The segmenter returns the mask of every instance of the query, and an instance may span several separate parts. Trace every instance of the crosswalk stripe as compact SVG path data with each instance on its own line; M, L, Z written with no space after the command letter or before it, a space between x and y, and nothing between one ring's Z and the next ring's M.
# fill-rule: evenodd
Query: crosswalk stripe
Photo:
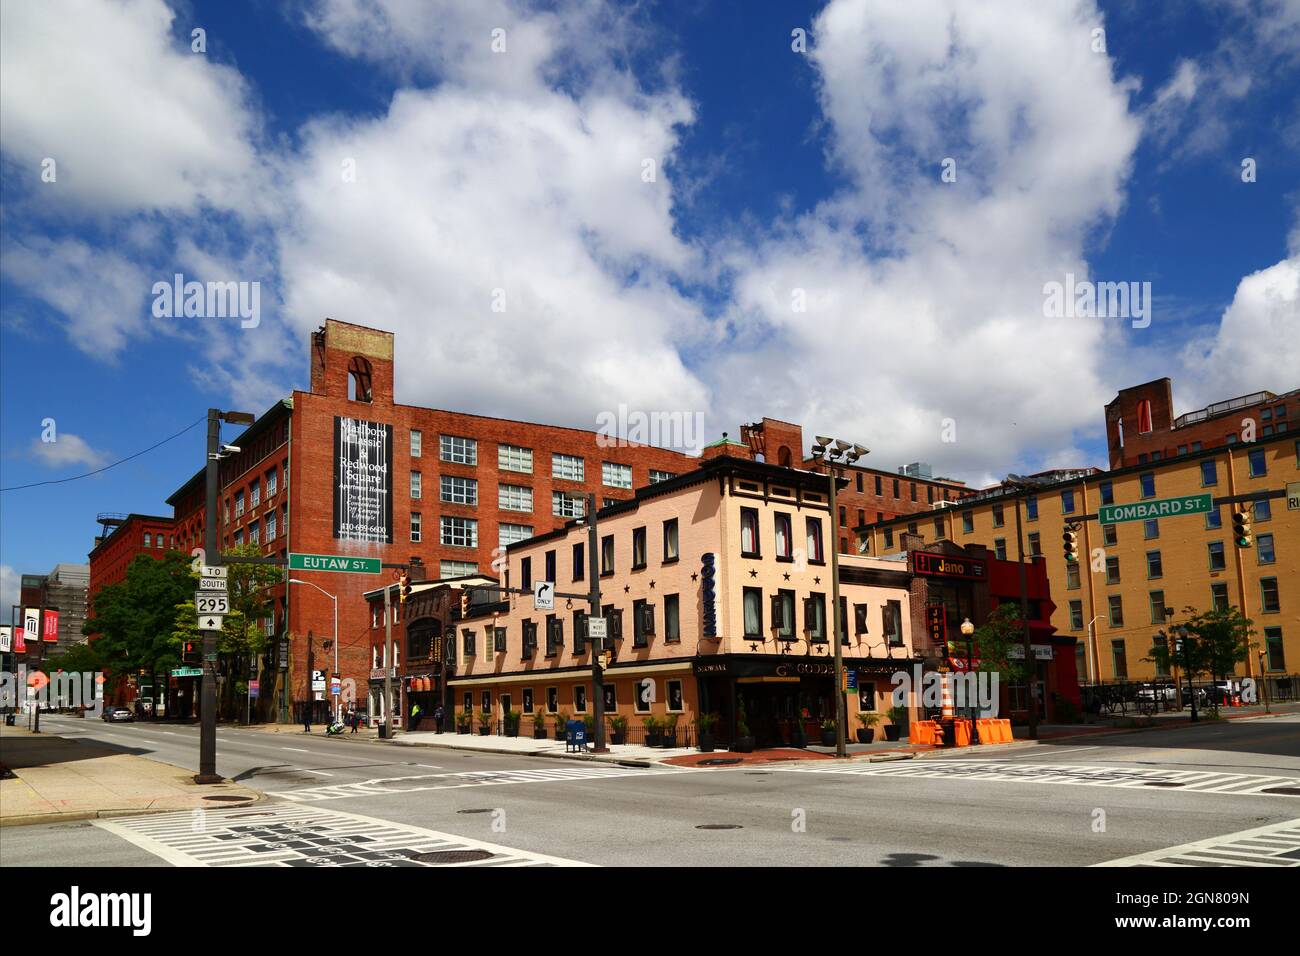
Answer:
M1279 845L1273 845L1274 839L1280 837L1287 841L1300 837L1300 818L1257 828L1095 864L1104 867L1239 866L1300 868L1300 860L1282 855L1294 852L1294 848L1283 842Z

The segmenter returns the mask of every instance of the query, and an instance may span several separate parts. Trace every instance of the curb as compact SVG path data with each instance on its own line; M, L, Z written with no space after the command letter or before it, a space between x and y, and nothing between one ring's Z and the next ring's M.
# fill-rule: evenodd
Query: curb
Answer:
M0 828L81 821L99 819L192 811L198 809L242 809L270 800L266 793L258 792L254 799L235 805L182 807L160 808L135 808L108 809L62 813L30 814L4 818L0 818Z
M456 744L410 743L402 743L398 740L381 740L373 737L372 742L396 746L415 747L438 750L454 750L490 754L500 756L537 757L557 759L566 759L582 762L599 762L632 767L649 768L661 765L661 761L613 755L605 755L516 750L507 751L491 748L468 746Z

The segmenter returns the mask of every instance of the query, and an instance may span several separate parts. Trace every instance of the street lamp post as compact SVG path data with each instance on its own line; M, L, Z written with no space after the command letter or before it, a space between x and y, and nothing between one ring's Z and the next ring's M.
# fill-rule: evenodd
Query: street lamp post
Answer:
M1020 609L1023 628L1023 643L1026 672L1026 703L1028 711L1028 739L1036 739L1038 735L1038 704L1036 692L1037 664L1033 654L1028 617L1028 600L1021 509L1021 498L1023 493L1038 487L1040 483L1031 479L1010 475L1003 481L1006 486L1016 490L1015 508L1017 543L1017 556L1020 597Z
M289 584L300 584L310 586L332 600L333 604L333 637L332 642L334 658L333 674L337 675L339 671L338 648L337 597L312 582L290 578ZM335 721L340 720L339 702L338 695L331 695L335 697L334 706Z
M959 629L966 640L967 659L966 676L968 698L971 693L971 677L974 673L973 658L973 635L975 631L975 627L969 618L965 618ZM981 743L978 732L976 707L973 702L968 701L971 723L971 745L977 745Z
M840 591L838 569L839 523L836 499L836 486L840 473L839 464L850 465L870 452L864 447L839 440L817 436L811 454L826 464L830 480L829 502L831 537L830 543L832 587L832 639L834 659L834 684L836 707L836 756L842 758L847 757L846 742L846 695L844 689L842 644L840 635L843 624L840 603Z

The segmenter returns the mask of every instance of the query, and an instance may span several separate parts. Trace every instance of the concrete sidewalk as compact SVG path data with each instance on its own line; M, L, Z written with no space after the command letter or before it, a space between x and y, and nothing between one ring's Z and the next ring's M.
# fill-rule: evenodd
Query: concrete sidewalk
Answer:
M602 755L588 753L568 753L564 742L551 739L539 740L530 737L484 736L446 732L439 734L433 731L415 731L401 734L387 743L402 746L417 746L494 753L618 763L632 762L644 765L661 762L670 758L699 753L696 748L654 748L631 744L609 745L610 753Z
M261 793L229 783L199 786L193 782L193 773L100 743L70 740L51 733L33 734L25 728L0 726L0 764L15 775L0 781L0 826L42 823L190 809L214 809L251 804L261 798Z

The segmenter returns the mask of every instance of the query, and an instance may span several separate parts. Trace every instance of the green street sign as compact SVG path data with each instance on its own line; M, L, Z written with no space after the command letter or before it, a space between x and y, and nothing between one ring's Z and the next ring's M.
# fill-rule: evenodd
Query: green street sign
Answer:
M340 572L370 574L381 574L381 560L376 558L360 558L344 556L301 553L289 553L289 570Z
M1112 524L1122 522L1207 513L1212 510L1212 497L1209 493L1163 499L1154 499L1135 503L1103 505L1098 508L1098 519L1101 524Z
M203 671L199 668L192 668L183 667L171 669L171 677L193 677L202 676Z

